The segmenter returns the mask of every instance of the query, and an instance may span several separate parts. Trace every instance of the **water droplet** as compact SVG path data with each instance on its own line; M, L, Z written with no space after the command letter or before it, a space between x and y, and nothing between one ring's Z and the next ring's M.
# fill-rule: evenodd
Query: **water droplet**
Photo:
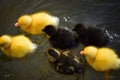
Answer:
M14 76L14 74L9 72L8 74L8 72L4 72L4 77L7 78L13 76Z
M66 22L70 20L71 20L69 16L67 17L63 17L64 21L66 21Z

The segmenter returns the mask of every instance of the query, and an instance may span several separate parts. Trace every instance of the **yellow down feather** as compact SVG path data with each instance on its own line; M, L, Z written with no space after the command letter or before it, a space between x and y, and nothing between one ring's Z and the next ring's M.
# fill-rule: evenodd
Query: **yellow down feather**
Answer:
M52 25L57 26L59 23L59 19L56 17L49 14L45 12L37 12L39 13L35 13L30 15L24 15L19 18L17 24L14 26L20 26L22 30L30 34L36 35L39 34L43 33L42 30L43 28L44 30L44 27L48 25Z
M101 48L97 48L93 46L89 46L85 48L84 51L83 51L87 61L90 66L94 68L92 69L95 69L97 71L106 71L112 69L116 69L120 68L120 60L116 54L115 51L109 48L104 48L106 47Z
M24 57L29 54L33 52L36 48L36 45L31 42L30 39L23 35L13 36L13 37L8 35L4 35L0 37L0 45L1 49L6 56L16 58L20 58Z

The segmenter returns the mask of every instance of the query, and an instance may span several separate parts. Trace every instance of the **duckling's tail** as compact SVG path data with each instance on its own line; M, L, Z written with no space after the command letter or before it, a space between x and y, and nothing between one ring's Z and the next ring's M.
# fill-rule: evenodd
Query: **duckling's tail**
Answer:
M33 44L32 48L33 46L33 51L34 53L35 49L37 49L38 45L34 43Z
M54 25L57 26L59 25L59 18L54 16L53 17L53 21L57 24Z

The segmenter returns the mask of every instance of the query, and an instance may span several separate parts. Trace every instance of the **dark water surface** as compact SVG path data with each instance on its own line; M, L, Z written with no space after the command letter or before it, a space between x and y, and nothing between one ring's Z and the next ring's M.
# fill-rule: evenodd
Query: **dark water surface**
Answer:
M0 35L7 34L13 35L17 35L20 34L19 29L14 28L14 23L16 22L18 17L24 14L28 14L40 11L47 11L54 15L58 16L60 19L60 25L62 26L66 26L70 28L74 28L72 27L77 23L83 23L95 26L107 28L111 36L112 41L109 47L114 48L120 57L120 36L119 38L120 32L120 0L0 0ZM52 69L48 61L45 53L47 49L51 47L47 39L45 39L38 47L38 48L35 53L28 57L28 58L20 60L15 60L4 62L1 58L0 61L0 80L76 80L76 79L78 75L63 75L56 72ZM89 66L88 69L85 75L84 76L80 76L80 80L105 80L103 74L104 73L94 71ZM111 71L111 80L120 80L120 70L114 70L116 71ZM79 51L83 48L80 46L77 48L70 51L74 53L79 55ZM40 40L42 36L38 35L40 36L30 36L30 37L33 41L36 40ZM0 52L1 55L3 53L1 52Z

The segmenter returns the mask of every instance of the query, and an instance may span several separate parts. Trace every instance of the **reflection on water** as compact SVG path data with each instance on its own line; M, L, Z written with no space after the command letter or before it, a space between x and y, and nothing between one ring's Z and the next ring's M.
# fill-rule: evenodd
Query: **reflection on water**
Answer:
M59 17L60 19L60 25L62 26L66 26L70 28L74 28L72 27L77 23L83 23L95 26L104 27L109 30L110 35L112 35L113 39L109 47L111 47L115 49L119 56L120 50L120 39L119 35L120 35L120 9L120 1L118 0L91 0L69 0L71 1L63 0L28 0L1 0L0 3L0 35L5 34L15 35L20 34L19 29L14 28L14 24L17 20L18 17L24 14L29 14L40 11L47 11L51 13L51 14ZM0 61L0 80L28 80L26 79L33 80L74 80L76 79L76 75L64 75L56 73L51 67L48 61L45 53L47 49L51 47L47 39L45 39L38 47L37 51L33 54L27 58L22 60L14 60L6 62ZM89 67L88 66L88 70L86 73L84 77L79 77L83 80L104 80L104 78L103 73L99 72L96 72ZM120 75L120 70L116 71L111 71L112 76L111 80L120 80L119 73ZM40 40L42 36L29 36L33 41ZM80 46L78 48L71 50L71 51L76 54L80 53L78 52L84 47Z

